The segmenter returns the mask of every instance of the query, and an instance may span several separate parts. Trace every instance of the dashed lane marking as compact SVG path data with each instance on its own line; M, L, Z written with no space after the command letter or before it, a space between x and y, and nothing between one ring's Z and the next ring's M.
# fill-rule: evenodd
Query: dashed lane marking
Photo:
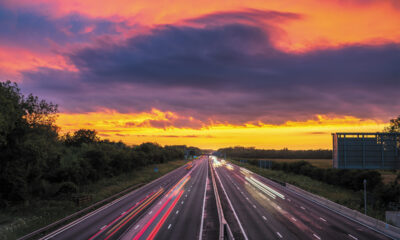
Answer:
M359 239L350 234L348 234L348 236L355 240L357 240Z
M314 233L313 236L319 240L321 240L321 238L317 235Z
M277 234L280 238L284 238L283 237L278 231Z

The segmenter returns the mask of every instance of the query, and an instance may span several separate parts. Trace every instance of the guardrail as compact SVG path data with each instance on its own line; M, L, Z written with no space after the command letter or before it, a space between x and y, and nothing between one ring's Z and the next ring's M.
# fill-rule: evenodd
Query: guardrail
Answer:
M211 175L214 192L217 208L219 219L220 226L219 231L219 239L222 240L226 239L227 240L233 240L234 238L232 233L225 219L218 191L214 174L214 170L212 166L210 159L209 161L209 168L211 172Z
M37 230L26 235L18 239L19 240L26 240L31 239L40 235L52 229L63 225L69 221L94 209L95 208L113 200L122 195L128 192L138 188L144 185L144 183L140 183L120 192L109 197L96 203L81 210L68 216L53 223Z
M286 187L293 192L311 201L327 208L337 213L374 230L394 239L400 239L400 228L396 227L384 222L374 218L368 216L339 204L336 203L317 195L311 193L302 189L287 183Z

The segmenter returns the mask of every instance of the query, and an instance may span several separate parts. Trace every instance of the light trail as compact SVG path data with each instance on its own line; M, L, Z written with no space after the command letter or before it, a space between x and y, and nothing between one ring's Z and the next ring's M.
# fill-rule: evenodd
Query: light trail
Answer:
M256 179L252 177L249 178L251 179L260 185L267 190L273 193L279 197L283 199L285 199L285 196L284 195L269 187Z
M159 230L162 226L170 214L172 210L176 205L176 204L179 200L183 193L182 189L179 194L174 201L167 211L163 216L151 233L148 237L147 240L151 240L155 237Z
M263 188L258 184L251 179L247 177L245 177L245 179L258 189L263 192L267 195L274 199L277 197L272 193Z
M100 229L102 230L99 231L87 240L91 240L93 239L98 235L104 231L110 226L121 218L126 214L129 212L138 205L140 204L155 193L154 191L153 193L150 193L152 194L145 197L145 198L138 202L133 206L129 209L123 213L118 217L111 222L107 225Z
M105 240L109 239L112 236L124 226L133 218L139 213L156 199L164 190L165 189L160 189L159 191L143 203L141 204L139 208L135 209L133 212L128 215L121 221L111 229L106 233L109 234Z

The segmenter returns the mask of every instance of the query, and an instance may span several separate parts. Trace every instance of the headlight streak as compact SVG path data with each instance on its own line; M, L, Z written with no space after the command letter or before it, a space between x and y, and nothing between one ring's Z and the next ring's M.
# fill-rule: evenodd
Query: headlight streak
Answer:
M276 196L267 190L265 189L261 186L251 179L247 177L245 177L245 179L258 189L260 190L269 196L274 199L276 198Z
M273 193L282 199L285 199L285 196L284 195L269 187L264 184L256 179L252 177L249 178L251 179L263 187L267 190Z

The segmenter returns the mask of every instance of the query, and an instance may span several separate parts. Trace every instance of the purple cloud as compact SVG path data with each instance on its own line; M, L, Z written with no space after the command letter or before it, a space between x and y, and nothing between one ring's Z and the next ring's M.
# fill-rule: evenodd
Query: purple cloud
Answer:
M81 72L77 73L42 68L38 71L24 72L24 85L28 91L43 95L60 104L63 110L72 111L90 111L105 107L125 112L148 111L152 108L177 112L182 115L191 115L202 121L227 121L231 123L241 123L251 121L278 123L288 120L306 120L317 114L350 115L363 118L375 118L386 119L397 114L394 110L400 105L400 101L397 95L400 88L400 69L397 65L400 61L400 46L395 44L388 44L379 46L351 45L333 49L321 49L301 54L293 54L280 51L272 44L271 37L278 29L272 24L273 19L292 21L302 17L294 14L285 13L254 11L249 10L243 12L223 13L213 14L187 21L189 23L201 23L201 26L191 25L176 26L170 25L158 26L149 33L132 37L121 43L104 43L70 52L66 55ZM253 23L258 21L264 21L262 26ZM156 125L166 123L151 123Z

